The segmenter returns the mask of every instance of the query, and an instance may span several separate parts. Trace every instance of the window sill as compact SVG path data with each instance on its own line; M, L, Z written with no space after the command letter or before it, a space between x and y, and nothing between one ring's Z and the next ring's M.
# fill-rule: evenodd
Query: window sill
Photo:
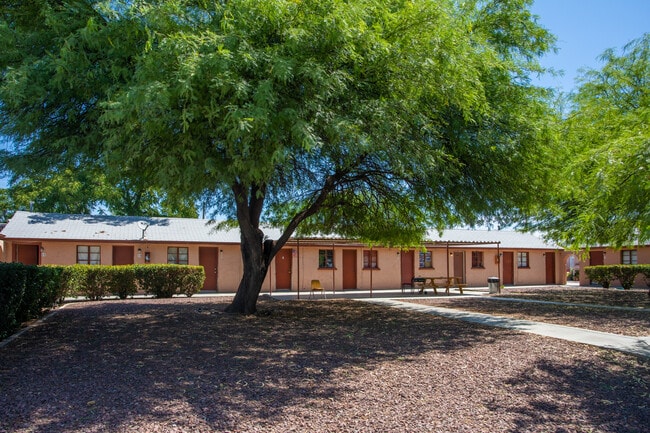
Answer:
M319 267L318 270L337 270L337 268L335 267Z
M376 267L363 267L362 269L364 270L373 271L377 270L381 270L380 268Z

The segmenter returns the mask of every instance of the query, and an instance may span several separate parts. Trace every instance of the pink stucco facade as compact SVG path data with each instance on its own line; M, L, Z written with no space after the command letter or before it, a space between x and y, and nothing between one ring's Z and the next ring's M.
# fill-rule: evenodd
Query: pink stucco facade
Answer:
M273 260L263 286L263 292L309 290L311 280L319 280L326 290L376 290L399 289L416 277L458 277L467 287L486 287L488 277L499 277L503 285L540 285L565 283L567 254L563 250L547 244L532 235L503 231L449 230L444 238L435 233L417 249L406 250L390 247L368 246L356 241L333 238L290 239ZM0 235L3 244L0 259L6 262L20 261L40 265L71 265L79 262L78 248L92 248L99 265L166 263L171 250L182 250L187 264L204 266L207 276L205 290L229 293L237 290L243 271L238 231L213 231L203 220L163 218L147 218L147 228L143 231L140 218L100 216L45 214L18 212Z
M373 247L372 251L376 256L376 267L364 267L364 253L371 250L366 246L350 243L323 244L319 245L291 242L282 251L289 263L283 267L278 266L279 255L271 265L262 290L274 292L279 289L308 290L312 279L318 279L327 290L360 289L366 290L399 289L404 282L403 258L412 253L411 277L460 276L470 288L486 286L488 277L500 276L502 282L505 273L504 264L499 262L499 255L510 252L516 257L516 253L524 250L500 250L475 247L449 248L432 245L423 250L402 250L398 248ZM145 256L150 258L149 263L167 263L167 249L175 246L188 249L188 265L199 265L199 247L209 247L218 251L215 286L206 289L222 292L233 292L237 289L243 270L239 244L214 244L128 243L30 240L6 241L1 257L5 262L17 261L16 248L32 247L38 250L38 265L71 265L77 263L77 245L99 246L102 265L114 265L113 247L131 247L133 252L132 263L145 264ZM527 250L529 262L527 268L512 264L513 285L565 284L564 264L565 254L559 250ZM322 250L333 250L333 267L319 267L319 255ZM420 267L419 254L425 251L431 252L431 267ZM546 254L554 254L553 280L548 280ZM482 266L473 266L472 253L481 253L483 260ZM344 263L344 254L354 257L354 265ZM282 274L289 272L290 284L282 284Z

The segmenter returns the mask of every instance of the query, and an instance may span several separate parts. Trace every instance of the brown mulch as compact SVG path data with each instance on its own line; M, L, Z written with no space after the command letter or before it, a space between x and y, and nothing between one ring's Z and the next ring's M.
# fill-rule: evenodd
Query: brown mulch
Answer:
M445 307L518 319L530 320L576 327L630 336L650 336L650 298L645 290L629 290L581 288L571 289L558 287L541 289L519 288L506 288L501 294L483 297L451 298L440 296L410 301L415 303ZM562 305L500 300L493 298L507 298L514 299L557 302ZM601 308L604 306L618 307L614 309ZM590 307L584 305L595 305Z
M169 300L131 300L69 304L0 349L0 432L505 432L645 432L650 424L650 360L575 343L348 300L302 301L259 301L261 314L249 318L222 313L227 301L216 298L178 298Z

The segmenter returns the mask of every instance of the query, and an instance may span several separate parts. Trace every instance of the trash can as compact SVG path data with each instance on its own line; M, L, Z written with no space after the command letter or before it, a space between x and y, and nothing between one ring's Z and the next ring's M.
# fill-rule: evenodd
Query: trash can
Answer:
M499 287L499 285L500 281L498 277L488 277L488 280L487 278L488 283L489 293L491 294L500 292Z

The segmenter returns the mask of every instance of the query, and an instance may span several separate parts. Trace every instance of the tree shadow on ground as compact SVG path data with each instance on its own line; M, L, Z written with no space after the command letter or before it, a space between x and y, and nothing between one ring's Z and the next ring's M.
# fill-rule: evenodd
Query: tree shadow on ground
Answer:
M589 431L637 433L646 432L650 423L650 364L647 359L630 357L617 352L593 349L599 352L599 362L576 359L569 363L548 359L541 359L521 374L504 381L503 385L509 395L522 394L530 396L525 405L513 404L506 399L489 405L492 411L513 413L515 427L509 431L516 432L552 432Z
M497 343L516 333L442 318L346 300L315 302L304 301L260 302L260 316L247 317L224 314L225 300L193 299L113 301L70 305L1 350L0 357L0 430L41 432L64 431L136 431L140 425L153 421L165 431L239 431L243 418L253 425L270 425L282 419L290 408L299 405L317 410L323 401L332 401L354 392L354 381L335 380L342 374L379 369L384 362L399 362L416 367L422 353L433 352L451 355L467 350ZM551 363L537 365L535 369L557 379L542 384L553 391L572 393L586 392L588 381L565 381L585 370L590 378L598 371L587 366L557 365ZM530 408L512 407L518 422L536 424ZM519 392L533 392L526 376L513 378L509 386ZM552 411L551 403L539 401L537 410ZM616 377L611 376L602 383L616 384ZM594 407L594 418L601 408Z

